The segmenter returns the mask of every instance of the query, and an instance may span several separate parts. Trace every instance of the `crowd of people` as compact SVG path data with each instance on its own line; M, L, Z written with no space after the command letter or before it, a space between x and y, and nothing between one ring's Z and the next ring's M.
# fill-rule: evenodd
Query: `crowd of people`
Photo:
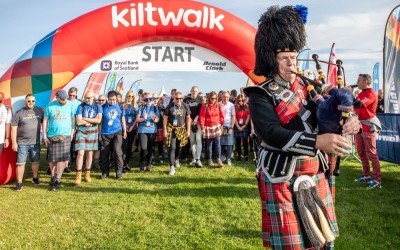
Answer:
M229 91L211 92L206 95L200 92L198 86L193 86L187 95L173 88L170 96L165 95L159 96L155 94L141 91L137 95L132 91L127 92L124 98L118 91L111 91L104 95L97 96L91 91L85 93L82 101L77 99L78 90L74 87L68 91L60 90L55 94L55 100L42 109L35 105L35 95L29 94L25 97L25 105L12 116L11 112L2 105L0 111L6 116L4 131L4 147L8 147L11 138L13 151L17 152L16 170L17 180L15 190L22 191L25 166L28 159L32 165L33 183L40 184L39 171L39 162L42 145L47 148L46 159L49 163L48 173L51 177L51 190L59 189L63 171L70 172L74 164L76 173L75 185L82 185L82 177L85 182L91 182L91 174L92 166L101 168L101 179L109 178L110 168L115 168L115 178L120 179L125 172L137 167L140 172L150 172L155 161L155 154L158 153L157 163L169 162L169 175L173 176L181 164L182 158L190 166L203 167L202 159L209 166L221 167L232 165L232 156L236 155L237 161L249 161L249 145L252 149L250 114L243 88L239 94L235 90ZM139 162L133 162L132 158L134 151L139 151ZM235 147L236 153L232 152Z

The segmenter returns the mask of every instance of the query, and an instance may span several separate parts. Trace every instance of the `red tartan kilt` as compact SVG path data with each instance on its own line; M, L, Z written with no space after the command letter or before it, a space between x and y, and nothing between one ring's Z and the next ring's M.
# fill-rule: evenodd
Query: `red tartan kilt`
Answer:
M292 189L287 182L277 183L272 183L267 179L262 171L260 170L258 184L262 207L262 232L263 246L275 249L305 249L304 241L300 226L294 206ZM312 177L316 183L317 192L327 209L329 215L329 219L336 227L338 234L335 211L328 183L324 173L320 173ZM318 171L318 167L313 160L306 160L297 163L295 173L299 174L301 173Z
M161 129L157 129L157 131L155 139L156 142L163 141L164 141L164 131L162 127Z
M221 126L220 124L216 124L218 125L206 126L204 127L205 131L206 132L202 135L204 139L212 139L222 135L222 131Z

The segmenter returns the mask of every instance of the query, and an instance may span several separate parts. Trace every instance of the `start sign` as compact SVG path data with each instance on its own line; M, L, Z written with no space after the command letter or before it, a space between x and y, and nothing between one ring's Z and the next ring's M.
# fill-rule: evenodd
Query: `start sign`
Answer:
M102 58L87 68L84 72L115 71L210 71L233 72L238 72L241 70L231 62L218 54L208 49L195 45L177 42L151 42L122 49Z

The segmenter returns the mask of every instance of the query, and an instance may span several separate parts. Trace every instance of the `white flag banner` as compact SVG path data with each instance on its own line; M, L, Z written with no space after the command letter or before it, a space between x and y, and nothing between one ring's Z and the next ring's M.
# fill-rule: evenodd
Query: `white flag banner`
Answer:
M137 45L122 49L106 56L96 62L83 71L86 72L105 72L110 71L129 72L133 72L171 71L206 71L213 72L217 71L222 72L242 72L239 68L231 62L218 54L206 48L190 44L185 43L162 41L164 42L154 42Z

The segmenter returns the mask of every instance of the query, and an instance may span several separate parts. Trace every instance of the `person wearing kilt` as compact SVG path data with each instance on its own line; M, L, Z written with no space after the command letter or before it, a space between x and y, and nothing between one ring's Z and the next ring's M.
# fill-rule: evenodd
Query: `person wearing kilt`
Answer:
M240 161L243 159L248 162L249 154L249 145L248 138L249 134L248 125L250 122L250 111L246 102L246 98L244 94L240 94L235 101L235 110L236 116L234 132L235 142L235 147L237 155L237 160ZM243 151L244 155L242 155L242 145L243 147Z
M125 119L127 130L127 138L123 140L123 154L124 164L123 171L130 171L129 163L131 159L132 155L132 151L134 140L137 134L137 126L136 119L137 111L137 107L135 99L135 95L133 91L128 91L125 97L125 100L123 104L123 108L125 115Z
M85 172L85 182L91 182L90 174L93 157L93 152L98 150L98 138L99 134L98 125L101 124L103 110L101 105L94 102L94 94L91 90L85 94L85 101L80 104L77 109L76 116L76 120L77 124L75 136L75 150L77 151L76 166L76 174L75 185L80 185L82 177L82 168L84 156L86 151Z
M219 103L221 107L222 111L224 115L224 119L223 130L221 138L221 147L222 155L228 166L231 166L231 160L233 148L234 140L233 130L235 123L236 117L234 104L229 101L230 95L230 93L226 91L225 90L222 94L222 101Z
M222 134L222 126L224 122L224 116L221 108L217 100L217 93L213 91L208 94L207 99L207 103L203 105L200 110L199 118L200 122L200 126L203 139L205 139L206 149L206 158L209 166L215 166L212 160L213 152L213 146L215 151L217 160L217 167L223 167L223 164L221 160L221 149L220 138Z
M74 108L71 103L67 100L68 96L67 92L64 90L59 90L56 94L56 100L50 103L45 109L43 121L43 140L47 149L47 153L52 179L52 190L55 191L60 188L61 179L64 169L68 166L68 162L70 159L70 153L71 141L74 135L75 119L75 115Z
M293 73L297 70L296 63L297 53L302 50L305 45L306 39L305 30L303 22L305 6L272 6L261 16L257 33L255 39L255 48L256 60L254 72L249 73L252 79L258 85L245 88L245 93L249 98L250 112L256 134L261 140L257 163L257 176L261 201L263 246L275 249L333 249L334 241L339 234L334 205L326 172L328 171L327 152L342 157L351 146L344 136L332 133L322 134L316 134L317 122L316 107L301 79ZM344 135L354 133L360 129L359 120L355 117L350 117L342 127Z

